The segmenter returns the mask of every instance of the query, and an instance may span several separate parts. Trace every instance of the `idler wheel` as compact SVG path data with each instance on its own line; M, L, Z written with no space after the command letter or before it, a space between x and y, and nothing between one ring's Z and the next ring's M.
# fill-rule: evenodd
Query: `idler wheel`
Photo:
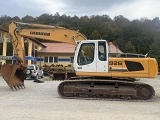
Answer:
M140 86L138 89L138 97L140 97L140 99L145 99L143 100L148 99L150 99L152 97L153 93L152 92L152 88L151 90L149 86Z

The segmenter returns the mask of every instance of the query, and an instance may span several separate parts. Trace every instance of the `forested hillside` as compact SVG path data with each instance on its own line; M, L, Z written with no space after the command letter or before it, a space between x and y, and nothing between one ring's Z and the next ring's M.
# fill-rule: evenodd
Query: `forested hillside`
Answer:
M144 54L149 53L149 56L154 57L157 59L159 58L160 60L160 21L158 17L153 18L155 19L150 20L146 18L143 18L139 20L137 19L131 21L121 15L119 16L115 16L113 20L107 15L98 16L100 15L87 16L77 17L78 16L71 17L64 14L65 15L59 15L59 13L54 14L56 15L44 14L43 14L38 17L34 17L27 15L22 18L17 17L19 16L12 17L5 15L1 15L0 18L0 28L8 30L8 26L11 21L15 21L31 23L35 23L46 24L50 25L63 26L67 28L78 30L85 35L89 39L104 39L112 42L119 48L124 52L136 53L140 53Z

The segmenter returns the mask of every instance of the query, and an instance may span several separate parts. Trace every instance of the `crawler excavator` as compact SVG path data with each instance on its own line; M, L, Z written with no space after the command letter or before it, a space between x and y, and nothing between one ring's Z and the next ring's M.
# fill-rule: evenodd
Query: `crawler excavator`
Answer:
M77 31L68 29L61 27L52 26L48 25L34 24L15 22L12 22L9 26L9 32L15 55L16 61L13 65L4 64L1 70L1 74L11 89L24 88L24 71L26 68L26 62L24 48L24 44L23 37L30 37L43 39L53 41L68 43L72 44L77 46L75 51L74 62L74 67L77 77L73 77L60 83L57 89L59 95L64 98L77 98L81 97L90 98L116 98L121 99L125 98L130 99L143 99L143 100L152 98L155 94L153 87L148 84L141 82L137 81L136 78L153 78L157 76L158 70L158 66L155 58L151 58L147 57L143 58L120 58L112 57L114 58L109 57L109 51L108 42L105 40L87 40L85 36Z

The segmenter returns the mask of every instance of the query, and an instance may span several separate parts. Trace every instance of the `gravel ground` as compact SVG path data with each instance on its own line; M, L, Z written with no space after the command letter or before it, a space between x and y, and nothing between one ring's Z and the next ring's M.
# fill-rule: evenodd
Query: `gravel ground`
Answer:
M26 89L24 89L12 92L7 85L0 76L0 120L159 120L160 118L160 75L155 79L140 79L153 86L156 92L156 96L153 99L145 101L125 100L99 100L71 99L63 99L59 97L57 91L57 87L60 82L58 81L45 81L45 83L35 83L31 80L25 80ZM48 78L44 78L45 80Z

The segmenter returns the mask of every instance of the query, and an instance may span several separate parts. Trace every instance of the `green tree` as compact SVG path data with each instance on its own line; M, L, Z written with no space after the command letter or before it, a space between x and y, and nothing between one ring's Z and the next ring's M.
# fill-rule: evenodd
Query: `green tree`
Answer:
M90 38L94 40L99 39L101 39L101 36L97 30L95 30L91 33Z
M16 16L11 19L14 21L21 21L21 19L17 16Z
M54 15L50 15L45 13L46 14L43 14L36 18L36 23L44 24L48 25L52 25L55 24L55 20L53 16Z
M26 16L22 18L22 22L31 23L35 23L35 19L36 20L34 17L27 15Z
M9 23L13 20L12 19L11 17L6 15L2 15L0 18L0 28L5 29L7 30L8 28Z
M114 20L115 24L120 28L123 28L129 25L130 23L130 21L126 18L121 15L117 16L115 16L113 20Z
M127 44L125 44L124 48L125 52L130 53L136 53L135 46L129 41L128 40Z
M150 52L149 52L151 57L153 57L157 59L160 65L160 36L158 36L154 39L156 40L151 44L150 48Z
M79 25L78 25L77 29L81 31L80 32L84 34L89 40L90 38L90 34L92 33L92 29L90 27L90 23L89 25L90 18L89 20L88 16L82 16L84 17L80 17L79 21Z
M149 56L155 58L156 58L157 62L158 60L159 72L160 70L160 46L159 48L160 44L160 36L157 36L155 39L155 40L150 47L150 49Z
M125 42L123 38L119 38L115 40L114 39L113 43L116 47L117 45L119 49L124 52L125 51L124 44L125 46Z

